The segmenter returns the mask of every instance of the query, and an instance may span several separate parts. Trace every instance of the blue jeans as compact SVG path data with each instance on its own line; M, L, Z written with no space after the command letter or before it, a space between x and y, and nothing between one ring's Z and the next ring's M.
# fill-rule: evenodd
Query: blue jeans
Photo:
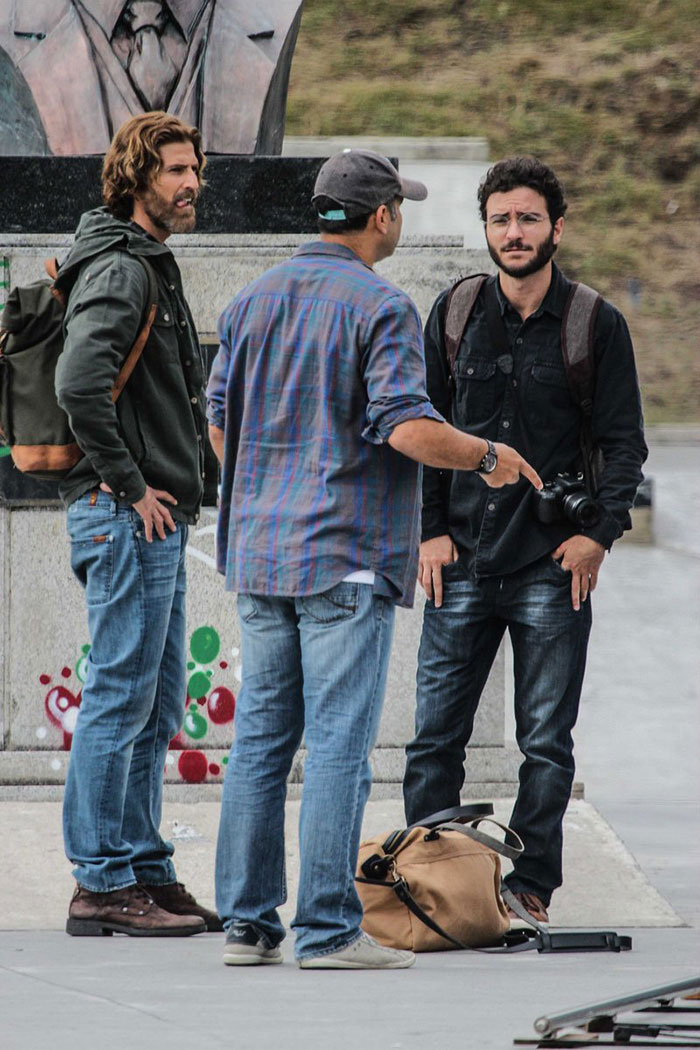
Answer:
M534 892L547 904L554 889L561 885L562 819L569 799L574 772L572 730L577 717L591 623L590 597L576 613L571 606L571 575L548 555L524 569L509 576L472 581L459 576L458 566L446 567L443 607L426 602L417 676L416 737L408 744L404 791L407 821L412 823L436 811L458 804L464 777L464 759L480 697L505 630L510 632L514 658L516 740L523 755L519 776L519 790L510 822L526 846L507 881L512 892Z
M373 595L371 586L344 581L324 593L302 598L267 597L242 593L237 599L241 633L243 677L237 703L234 739L224 785L216 865L217 909L227 927L233 921L252 923L271 947L285 936L276 908L286 900L284 849L284 814L287 775L304 733L307 750L300 819L301 864L296 915L292 924L296 932L295 952L299 958L331 952L358 938L363 910L353 882L364 809L371 785L369 756L375 741L383 702L394 617L394 604Z
M85 590L91 643L87 675L72 745L63 809L65 849L75 868L73 874L81 886L96 892L110 891L139 882L156 885L174 882L173 846L160 837L163 775L169 741L181 727L185 702L185 553L188 526L177 523L177 531L147 544L139 514L101 492L96 497L86 494L70 506L67 513L72 568Z

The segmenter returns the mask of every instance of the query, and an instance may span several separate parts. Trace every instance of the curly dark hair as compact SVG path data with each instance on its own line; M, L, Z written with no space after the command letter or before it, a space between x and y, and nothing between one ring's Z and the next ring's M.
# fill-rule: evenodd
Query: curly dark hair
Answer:
M480 185L478 193L479 208L482 221L486 222L486 206L489 196L496 192L507 192L521 186L529 187L539 193L545 198L550 219L553 225L565 214L567 207L561 184L550 167L531 156L514 156L500 161L490 168Z
M170 143L191 142L199 164L198 176L200 187L203 183L202 174L206 161L201 146L201 136L198 129L165 112L152 111L131 118L118 129L105 156L102 171L102 192L105 205L114 216L125 221L132 217L135 194L145 190L161 168L160 148Z

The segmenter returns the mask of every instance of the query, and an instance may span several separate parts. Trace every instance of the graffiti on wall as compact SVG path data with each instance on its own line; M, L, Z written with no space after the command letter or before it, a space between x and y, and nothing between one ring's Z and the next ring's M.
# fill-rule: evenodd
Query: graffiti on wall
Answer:
M220 779L227 761L226 757L216 760L209 757L203 749L217 728L233 724L236 700L232 688L218 680L222 673L230 683L231 675L240 682L241 666L221 658L221 639L214 626L203 625L193 631L188 642L187 685L182 728L170 743L170 752L167 757L165 775L189 783L197 783ZM60 734L59 750L70 751L82 696L82 691L88 672L90 644L83 644L73 666L64 665L58 675L41 674L39 680L42 687L49 687L44 697L45 724L36 728L36 738L41 741L50 741L50 734ZM237 648L232 648L231 656L235 662L239 654ZM62 764L57 757L51 767L58 769ZM172 751L179 752L177 759Z

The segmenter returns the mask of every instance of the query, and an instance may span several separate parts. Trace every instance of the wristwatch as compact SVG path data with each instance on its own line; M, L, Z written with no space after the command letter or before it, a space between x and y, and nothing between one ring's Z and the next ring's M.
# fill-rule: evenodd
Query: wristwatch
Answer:
M484 439L487 443L488 449L477 468L477 472L485 474L490 474L496 469L498 462L498 456L494 445L489 439Z

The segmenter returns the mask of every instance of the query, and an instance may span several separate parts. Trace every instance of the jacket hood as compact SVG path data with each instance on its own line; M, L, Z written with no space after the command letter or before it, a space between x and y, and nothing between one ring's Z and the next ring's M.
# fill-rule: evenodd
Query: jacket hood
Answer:
M135 223L118 219L111 214L105 206L87 212L82 215L76 232L74 243L68 255L60 267L58 286L63 288L72 286L80 268L86 261L103 252L111 250L122 250L134 255L153 256L169 253L170 249L150 236Z

